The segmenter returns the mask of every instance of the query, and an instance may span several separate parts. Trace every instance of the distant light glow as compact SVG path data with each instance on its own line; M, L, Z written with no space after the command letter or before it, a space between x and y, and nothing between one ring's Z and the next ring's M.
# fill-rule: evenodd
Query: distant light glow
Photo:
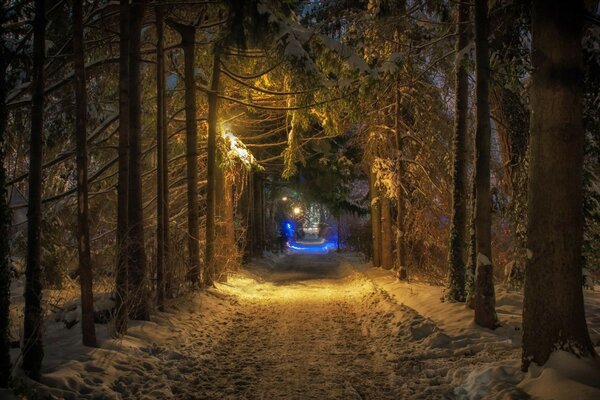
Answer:
M317 244L297 243L299 242L293 243L288 243L288 248L294 251L308 253L326 253L335 248L335 245L332 243L323 241Z
M300 207L295 207L293 208L293 212L295 215L299 215L301 212L302 211Z
M285 202L286 201L289 199L285 196L280 199Z

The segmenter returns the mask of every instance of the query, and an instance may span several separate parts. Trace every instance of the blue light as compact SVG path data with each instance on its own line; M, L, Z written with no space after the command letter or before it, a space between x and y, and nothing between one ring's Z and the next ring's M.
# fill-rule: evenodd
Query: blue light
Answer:
M326 253L335 248L334 244L329 242L325 242L317 244L295 243L288 242L287 247L294 251L309 253Z

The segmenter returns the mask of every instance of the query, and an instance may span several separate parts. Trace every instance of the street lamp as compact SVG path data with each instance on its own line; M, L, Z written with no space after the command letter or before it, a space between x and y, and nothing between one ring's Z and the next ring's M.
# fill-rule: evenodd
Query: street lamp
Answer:
M285 202L286 201L288 200L288 197L285 196L280 199Z
M299 215L301 212L302 211L300 207L294 207L293 210L294 215Z

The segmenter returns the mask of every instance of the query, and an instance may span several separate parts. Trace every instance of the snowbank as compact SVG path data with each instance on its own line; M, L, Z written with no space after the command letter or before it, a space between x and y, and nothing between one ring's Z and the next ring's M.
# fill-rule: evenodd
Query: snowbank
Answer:
M502 287L496 287L498 317L503 326L493 331L477 326L473 321L473 311L463 304L442 302L444 288L420 283L410 283L398 281L391 271L372 267L351 256L345 260L355 266L399 304L407 306L432 322L439 330L437 337L429 342L431 348L446 348L458 357L473 355L485 351L489 354L486 361L468 368L462 368L458 362L449 369L454 385L454 395L461 399L527 398L565 400L588 400L600 399L600 360L580 359L566 352L559 351L553 354L547 364L542 367L533 364L527 374L520 372L522 293L513 291L508 291ZM585 291L585 303L589 330L593 343L600 346L600 293L596 291Z

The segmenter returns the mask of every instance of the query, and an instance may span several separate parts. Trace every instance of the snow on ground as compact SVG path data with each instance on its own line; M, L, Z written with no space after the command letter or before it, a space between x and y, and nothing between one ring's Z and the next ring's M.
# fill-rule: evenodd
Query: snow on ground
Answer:
M63 324L49 319L46 336L46 356L41 384L26 382L37 391L61 399L438 399L522 398L600 399L600 382L597 364L580 360L568 354L556 353L544 368L535 367L526 375L519 371L520 343L520 294L498 290L498 308L503 327L492 332L472 324L472 312L462 305L440 302L442 288L422 284L398 282L389 271L370 268L356 257L331 254L271 255L208 291L172 301L164 313L156 312L150 322L132 322L128 334L120 339L110 339L107 325L97 325L101 347L93 350L82 346L77 325L68 331ZM593 340L599 342L600 296L591 292L586 298Z
M460 398L497 398L504 394L503 391L508 389L512 396L520 392L539 399L600 399L600 363L596 360L583 360L564 352L554 353L549 361L543 368L534 364L526 375L520 371L520 364L522 293L514 291L508 291L499 285L496 289L496 308L502 326L493 331L478 327L473 321L473 311L463 304L440 302L445 288L419 283L398 281L391 272L383 269L373 268L363 263L356 257L348 256L346 261L365 273L377 286L390 295L396 303L406 305L420 314L426 316L451 338L448 348L454 349L455 355L459 353L461 347L468 349L474 354L482 353L487 355L474 363L474 368L462 369L458 363L454 365L453 394ZM586 312L589 332L597 351L600 352L600 292L585 290Z

